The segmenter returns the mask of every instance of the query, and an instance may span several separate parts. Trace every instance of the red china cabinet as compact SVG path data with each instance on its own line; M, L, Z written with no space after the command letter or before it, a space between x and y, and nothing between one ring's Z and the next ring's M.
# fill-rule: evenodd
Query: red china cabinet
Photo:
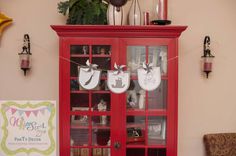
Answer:
M60 63L60 88L59 111L59 125L60 156L177 156L177 144L178 80L178 39L180 35L186 28L185 26L112 26L78 25L74 26L66 25L65 26L53 25L52 27L57 33L59 37ZM137 78L137 70L145 61L161 68L161 83L157 89L153 91L145 91L139 85ZM107 70L114 70L114 63L121 65L126 65L125 69L131 72L129 89L124 93L118 94L112 93L107 86ZM87 60L94 64L97 64L102 71L99 85L92 90L87 90L81 87L78 83L78 66L84 65Z

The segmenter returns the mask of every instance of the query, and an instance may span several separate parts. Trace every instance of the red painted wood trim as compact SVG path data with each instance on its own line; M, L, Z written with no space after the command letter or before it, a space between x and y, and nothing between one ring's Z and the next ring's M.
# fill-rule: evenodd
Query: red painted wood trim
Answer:
M70 37L133 37L159 37L168 38L179 37L182 32L188 27L184 26L158 26L154 25L140 26L119 26L99 25L54 25L50 26L56 31L59 36Z

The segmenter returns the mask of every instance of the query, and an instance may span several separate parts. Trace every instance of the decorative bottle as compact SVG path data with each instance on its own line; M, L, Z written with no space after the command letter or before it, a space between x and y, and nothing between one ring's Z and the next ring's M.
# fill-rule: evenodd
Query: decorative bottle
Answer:
M130 8L128 18L129 16L129 25L141 25L141 11L140 7L139 2L138 0L132 0L132 3Z
M111 4L108 5L107 14L107 20L109 25L125 25L125 23L124 10L122 6L121 7L117 7Z

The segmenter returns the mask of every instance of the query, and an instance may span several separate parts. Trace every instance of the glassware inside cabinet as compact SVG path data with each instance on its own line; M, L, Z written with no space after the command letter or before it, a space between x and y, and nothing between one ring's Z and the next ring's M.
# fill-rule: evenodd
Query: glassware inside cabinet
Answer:
M167 52L167 46L149 46L148 49L148 55L149 63L152 63L153 65L153 67L160 67L161 69L161 73L162 75L166 75L167 73L167 68L168 64L167 57L168 59Z
M129 70L133 76L136 75L137 75L137 69L140 68L143 62L146 62L146 51L145 46L128 46L127 49L127 70Z
M111 101L110 94L108 93L93 93L92 96L92 105L93 111L105 112L110 111L111 105Z
M145 109L146 95L146 91L142 89L139 85L137 80L130 80L130 86L128 90L126 92L126 105L127 111L132 110L143 110Z

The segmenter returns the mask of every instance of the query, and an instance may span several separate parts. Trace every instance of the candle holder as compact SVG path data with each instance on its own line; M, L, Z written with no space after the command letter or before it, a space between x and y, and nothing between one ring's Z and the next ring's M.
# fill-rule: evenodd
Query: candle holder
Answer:
M22 52L20 53L19 54L20 62L20 66L23 71L24 71L24 75L26 76L27 69L28 70L29 70L31 66L31 55L32 55L30 51L30 39L28 34L25 34L24 37L24 41L23 39L24 43L22 48Z
M213 58L216 57L211 54L210 45L210 38L209 36L205 36L204 43L204 53L202 57L203 61L203 72L205 72L207 79L208 77L210 72L212 72L212 66Z
M157 16L157 20L155 20L151 21L151 24L156 25L167 25L171 24L171 21L167 19L168 17L167 18L168 12L167 14L168 6L167 7L168 3L167 0L157 0L157 4L155 5L155 9Z

